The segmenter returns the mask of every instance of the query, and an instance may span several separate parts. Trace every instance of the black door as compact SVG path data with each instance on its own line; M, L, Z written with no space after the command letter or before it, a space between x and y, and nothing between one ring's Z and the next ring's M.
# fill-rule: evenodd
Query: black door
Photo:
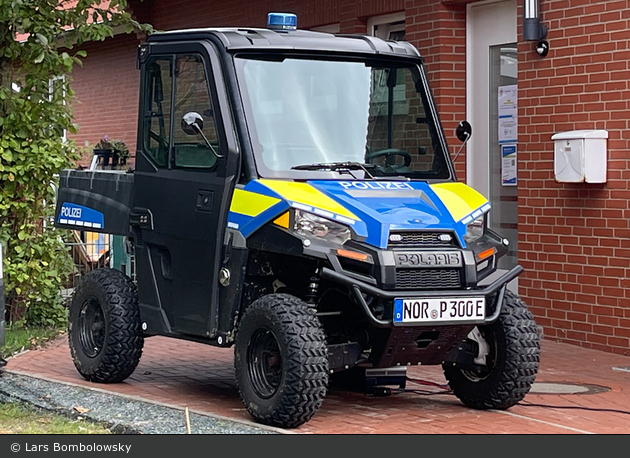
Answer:
M218 299L218 270L228 209L233 189L233 175L227 158L234 153L232 136L226 136L226 131L232 132L231 127L224 124L221 112L229 108L218 106L215 77L221 73L209 65L211 54L216 63L216 57L209 45L154 45L142 65L142 83L138 151L135 176L135 213L132 221L136 232L136 257L138 290L141 309L148 333L179 333L212 337L216 331L216 311Z

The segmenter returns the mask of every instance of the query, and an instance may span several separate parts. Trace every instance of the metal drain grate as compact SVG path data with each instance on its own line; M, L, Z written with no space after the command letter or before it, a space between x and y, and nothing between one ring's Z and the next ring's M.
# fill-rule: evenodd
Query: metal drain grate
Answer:
M573 382L534 382L529 392L531 394L594 394L611 391L612 390L608 387L598 385L577 383Z

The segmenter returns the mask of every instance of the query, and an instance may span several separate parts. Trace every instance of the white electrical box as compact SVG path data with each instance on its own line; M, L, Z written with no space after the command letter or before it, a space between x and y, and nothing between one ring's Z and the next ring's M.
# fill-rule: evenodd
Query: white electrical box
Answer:
M608 130L577 130L558 133L551 137L554 142L554 171L556 182L573 182L604 183L607 179L607 148Z

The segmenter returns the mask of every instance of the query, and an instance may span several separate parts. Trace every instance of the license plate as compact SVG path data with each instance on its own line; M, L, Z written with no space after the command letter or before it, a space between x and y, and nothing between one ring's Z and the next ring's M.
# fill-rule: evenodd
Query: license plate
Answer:
M472 322L483 321L485 318L485 297L476 297L460 298L454 297L452 298L421 298L395 299L394 304L394 324L418 323L417 324L429 323L452 322Z

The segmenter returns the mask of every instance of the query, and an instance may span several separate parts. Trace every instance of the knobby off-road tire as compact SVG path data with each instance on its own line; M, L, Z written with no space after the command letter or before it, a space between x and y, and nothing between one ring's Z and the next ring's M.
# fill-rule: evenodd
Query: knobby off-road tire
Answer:
M270 294L259 299L248 306L239 324L235 341L235 369L240 396L249 414L260 423L287 428L294 428L308 421L319 409L325 396L328 382L328 362L325 336L314 309L298 298L287 294Z
M141 328L141 322L136 288L133 282L121 272L113 269L103 268L94 270L86 274L74 293L69 312L69 344L74 364L79 373L89 381L103 383L113 383L122 381L131 375L135 369L141 356L144 341Z
M506 290L501 313L494 323L478 327L481 334L489 346L485 369L478 371L461 369L453 366L443 366L445 376L450 387L464 405L477 409L506 409L520 402L530 390L538 371L540 354L540 344L535 322L531 313L517 295Z

